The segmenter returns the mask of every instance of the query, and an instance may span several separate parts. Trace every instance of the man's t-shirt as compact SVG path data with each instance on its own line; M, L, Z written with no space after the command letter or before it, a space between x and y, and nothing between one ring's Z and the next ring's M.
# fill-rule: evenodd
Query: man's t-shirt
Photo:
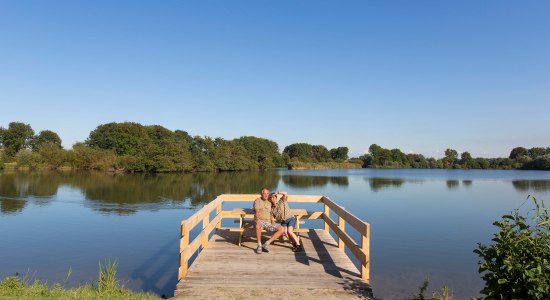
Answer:
M257 198L254 202L254 203L253 207L255 211L259 209L259 216L260 220L270 221L271 219L271 202L268 200L264 200L260 198Z

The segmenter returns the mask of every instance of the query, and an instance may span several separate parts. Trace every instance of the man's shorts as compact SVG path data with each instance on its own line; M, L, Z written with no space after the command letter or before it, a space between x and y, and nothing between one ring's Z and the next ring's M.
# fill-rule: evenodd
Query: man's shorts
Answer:
M295 217L292 217L280 223L283 227L291 227L295 228L297 221Z
M259 221L261 222L261 226L260 224L262 230L271 231L273 232L278 230L281 225L282 224L276 223L275 223L272 225L270 221Z

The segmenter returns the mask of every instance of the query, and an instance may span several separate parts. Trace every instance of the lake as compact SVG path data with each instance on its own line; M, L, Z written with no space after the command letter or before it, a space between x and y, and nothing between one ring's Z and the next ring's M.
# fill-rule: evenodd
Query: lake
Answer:
M68 287L97 281L98 263L116 259L118 263L118 278L130 289L148 291L171 297L177 281L180 223L218 195L226 193L258 193L262 186L292 194L325 195L371 225L371 281L376 298L403 299L416 293L424 280L429 279L429 292L448 285L455 299L468 299L472 296L478 296L483 284L477 271L478 257L473 252L478 242L489 243L496 230L492 223L503 215L521 206L529 194L546 201L550 198L550 172L543 171L372 169L291 171L278 169L264 172L173 174L133 174L119 175L97 172L21 172L5 171L0 174L0 278L18 273L37 279L63 283ZM527 201L521 208L526 212L532 205Z

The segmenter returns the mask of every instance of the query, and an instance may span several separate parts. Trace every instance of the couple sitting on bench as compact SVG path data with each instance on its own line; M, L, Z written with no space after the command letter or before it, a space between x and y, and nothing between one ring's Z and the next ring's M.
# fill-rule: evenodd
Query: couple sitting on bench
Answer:
M254 202L254 215L256 235L258 244L256 249L256 253L269 252L268 246L276 239L280 237L282 234L286 234L293 245L292 252L301 252L304 250L302 245L293 230L296 226L297 219L291 214L287 199L287 192L278 192L270 194L268 188L262 188L261 193L261 197L256 199ZM262 244L261 241L261 231L263 230L275 232L269 240ZM283 196L279 199L279 195Z

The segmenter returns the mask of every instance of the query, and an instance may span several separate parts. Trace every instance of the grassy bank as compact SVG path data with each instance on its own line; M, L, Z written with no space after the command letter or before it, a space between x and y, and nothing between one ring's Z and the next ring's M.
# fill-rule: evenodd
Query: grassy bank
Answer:
M31 284L29 279L25 276L9 276L0 282L0 299L40 299L44 298L59 299L111 299L115 298L120 299L160 299L156 295L148 293L141 293L133 292L124 288L116 278L116 269L117 265L116 261L112 263L106 263L103 267L100 263L99 270L99 277L97 283L93 284L88 284L74 288L67 289L58 283L52 285L35 279ZM67 279L70 275L70 270L67 276Z
M313 163L297 162L292 162L287 165L290 170L294 170L317 169L351 169L362 168L362 163L342 162L317 162Z

